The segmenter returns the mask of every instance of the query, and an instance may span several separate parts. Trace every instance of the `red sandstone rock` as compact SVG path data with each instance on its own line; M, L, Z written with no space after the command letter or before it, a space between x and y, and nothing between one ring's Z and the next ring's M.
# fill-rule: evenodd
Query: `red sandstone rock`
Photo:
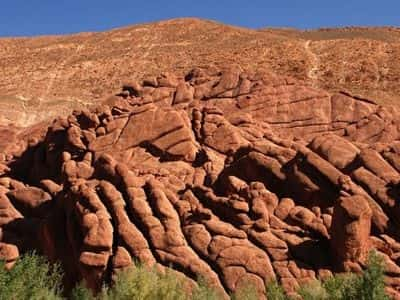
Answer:
M98 290L104 281L110 281L115 273L136 261L163 270L171 265L177 274L191 282L200 274L225 297L248 282L254 283L261 298L265 293L265 283L276 278L289 294L295 295L296 287L317 278L323 278L342 270L360 271L370 249L374 248L384 255L387 267L387 287L391 294L399 296L400 283L393 274L399 274L400 252L399 208L400 148L398 140L396 112L380 108L376 105L342 94L335 96L267 74L250 75L235 69L222 71L196 69L183 79L168 74L125 85L121 95L91 110L80 110L64 118L58 118L50 126L12 131L10 143L0 145L0 253L10 268L21 251L32 248L39 248L52 259L62 261L71 280L85 279L90 287Z
M331 239L332 249L335 254L335 259L338 264L338 268L343 270L350 271L347 267L349 263L365 262L370 249L369 240L370 233L372 212L365 198L361 196L354 196L350 197L341 197L335 206L332 220L331 233Z

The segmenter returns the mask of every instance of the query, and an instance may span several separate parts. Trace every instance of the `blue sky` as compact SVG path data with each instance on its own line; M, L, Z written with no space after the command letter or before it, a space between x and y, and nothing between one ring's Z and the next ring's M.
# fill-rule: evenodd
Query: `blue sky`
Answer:
M1 0L0 19L0 36L27 36L45 34L60 34L85 31L100 31L127 25L179 17L197 17L211 19L225 23L253 28L270 27L293 27L305 29L321 27L345 26L349 25L400 26L400 0L290 0L240 0L191 0L166 0L162 1L148 0L135 1L127 0Z

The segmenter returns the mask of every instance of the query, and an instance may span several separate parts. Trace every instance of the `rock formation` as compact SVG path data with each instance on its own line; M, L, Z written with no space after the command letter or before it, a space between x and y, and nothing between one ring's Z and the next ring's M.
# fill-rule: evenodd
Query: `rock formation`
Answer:
M374 248L385 259L387 292L400 300L400 233L398 221L400 214L400 112L345 93L333 94L312 88L299 81L266 73L247 74L238 69L217 70L209 68L193 70L181 78L169 73L124 84L122 92L90 110L79 110L68 116L55 119L51 124L0 131L10 142L0 144L0 255L10 268L21 252L36 248L53 260L61 260L70 281L84 279L91 288L98 289L103 282L110 282L115 273L137 261L163 270L171 266L178 276L182 276L192 283L198 276L202 276L225 296L247 283L252 283L263 298L266 282L277 279L288 293L294 295L297 287L317 278L325 278L335 272L363 270L368 252Z

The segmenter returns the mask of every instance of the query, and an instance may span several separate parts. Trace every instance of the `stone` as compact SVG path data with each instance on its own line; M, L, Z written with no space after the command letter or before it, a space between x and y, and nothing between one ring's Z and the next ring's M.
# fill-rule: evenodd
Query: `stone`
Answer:
M98 291L104 283L135 262L164 271L168 268L189 284L193 284L193 278L201 276L225 298L248 282L254 283L260 298L266 297L266 282L277 279L288 294L295 296L297 287L317 278L325 278L343 271L360 272L365 264L369 251L375 249L384 256L388 288L394 293L400 289L400 281L393 279L400 273L399 186L400 153L397 112L343 93L336 95L268 73L248 74L239 68L217 69L195 69L183 77L169 73L125 84L122 93L97 107L77 110L72 114L33 128L2 130L4 136L11 136L8 143L0 143L0 255L10 268L22 252L36 249L67 266L66 275L67 280L84 279L93 290Z
M332 250L335 254L335 257L338 264L338 268L344 270L346 262L357 263L362 263L366 261L370 249L369 240L371 225L372 212L365 198L361 196L353 196L349 197L342 197L338 199L338 203L335 206L332 219L331 234L331 246Z

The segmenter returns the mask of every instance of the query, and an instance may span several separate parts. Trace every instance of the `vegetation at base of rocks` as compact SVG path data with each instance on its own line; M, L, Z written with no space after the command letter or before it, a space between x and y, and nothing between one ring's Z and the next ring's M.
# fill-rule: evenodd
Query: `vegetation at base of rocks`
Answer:
M367 267L361 275L351 274L353 273L343 274L339 274L328 279L322 283L318 281L314 282L307 286L302 287L299 292L304 300L317 300L321 299L334 300L387 300L391 299L385 294L384 273L384 264L382 259L376 252L372 251L369 256L367 264Z
M267 296L269 300L271 299L274 300L283 300L290 299L289 297L285 295L284 290L276 281L272 281L274 282L270 282L267 286Z
M171 270L161 273L155 269L139 265L122 271L116 275L113 286L104 286L100 293L95 296L81 283L74 288L68 298L74 300L98 300L125 299L150 300L154 299L177 300L215 300L223 298L214 289L209 287L206 281L202 277L198 281L196 287L192 287L175 273ZM58 265L51 264L42 257L33 253L25 255L19 259L11 270L6 270L4 262L0 267L0 300L11 299L49 299L53 300L64 299L61 286L62 278L62 272ZM385 294L384 275L384 270L382 258L374 252L370 253L366 270L361 275L351 274L340 274L332 277L322 282L316 281L302 287L298 292L304 300L385 300L390 298ZM269 300L291 300L284 292L283 288L276 282L267 283L267 296ZM241 289L230 297L235 300L249 300L258 299L256 290L249 285Z
M62 272L57 264L51 264L42 257L35 254L31 253L18 260L11 270L6 270L5 263L0 261L0 300L7 300L12 299L19 300L30 299L34 300L39 299L59 299L61 292Z
M165 273L161 273L154 268L150 268L139 265L120 272L116 277L114 284L110 287L104 287L102 291L96 299L108 300L117 299L159 299L182 300L191 299L200 300L204 299L206 300L219 299L217 292L207 286L203 278L198 281L198 287L192 289L191 296L189 296L191 288L182 278L177 277L175 273L168 268Z

